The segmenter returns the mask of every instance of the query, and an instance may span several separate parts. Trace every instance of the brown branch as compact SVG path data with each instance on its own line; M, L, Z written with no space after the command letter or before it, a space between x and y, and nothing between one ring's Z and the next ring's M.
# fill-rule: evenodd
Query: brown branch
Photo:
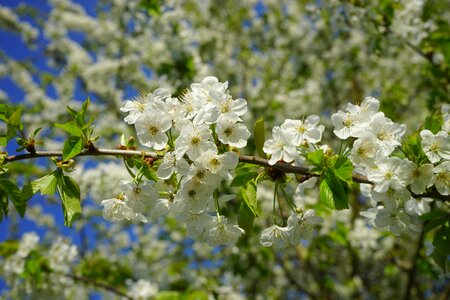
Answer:
M156 154L152 152L148 152L132 150L103 149L98 149L95 148L91 149L86 149L77 155L77 157L82 156L115 156L126 157L139 156L147 158L159 158ZM35 153L31 153L9 156L4 158L4 163L28 159L32 159L44 157L59 157L63 155L61 151L35 151Z
M267 159L254 156L239 155L239 161L245 163L257 165L279 171L285 173L289 173L310 176L321 176L310 172L309 168L302 166L296 166L280 161L273 165L269 164ZM162 157L153 152L148 152L132 150L126 150L92 148L88 149L84 149L77 157L86 156L113 156L128 157L139 156L145 158L150 158L159 159ZM3 158L3 162L4 164L15 161L45 157L62 157L62 151L37 151L34 153L23 154L8 156ZM450 196L442 195L435 190L433 190L420 195L412 193L410 194L415 198L421 198L425 197L437 199L443 201L450 201ZM352 176L353 181L357 183L369 184L373 184L367 177L357 173L353 173Z
M82 282L88 284L90 284L96 287L101 288L117 295L129 300L132 300L133 298L129 296L125 293L112 286L105 283L99 282L91 278L82 276L67 274L66 275L67 277L72 279L76 281Z

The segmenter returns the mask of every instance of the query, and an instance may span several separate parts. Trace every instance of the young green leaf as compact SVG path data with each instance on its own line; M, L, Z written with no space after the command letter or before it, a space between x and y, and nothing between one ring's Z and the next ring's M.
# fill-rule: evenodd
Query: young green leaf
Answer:
M313 172L320 173L322 172L325 166L325 160L324 153L322 149L318 149L320 150L315 150L317 151L307 153L306 158L311 164L315 166L311 171Z
M255 217L254 213L244 200L240 206L239 210L238 219L238 224L241 228L245 230L245 234L248 235L251 231L252 230Z
M441 111L440 110L436 110L426 117L424 124L424 129L428 129L429 130L434 134L435 134L440 131L444 122L443 116Z
M338 157L334 163L334 174L341 180L348 183L352 183L352 180L353 166L350 160L346 157Z
M255 217L259 217L259 212L257 200L256 194L257 196L257 185L253 179L252 181L250 181L244 186L240 189L242 197L244 201Z
M22 108L18 107L20 108L16 108L12 114L10 116L8 122L11 125L20 130L23 130L23 125L21 121L21 118Z
M320 185L320 201L325 205L330 208L339 210L348 208L348 201L347 194L344 187L346 183L338 179L334 173L332 169L327 169L324 177Z
M6 147L7 145L7 141L8 143L6 135L0 135L0 146Z
M319 188L320 190L319 198L320 202L326 206L327 207L333 209L335 208L333 198L333 193L331 190L331 189L326 181L327 180L322 180L322 181Z
M27 183L29 184L25 184L22 188L20 196L22 199L22 201L27 201L33 197L39 190L39 187L35 185L32 184L34 183Z
M82 151L83 147L83 142L81 137L77 136L70 136L65 142L63 148L63 160L65 161L74 157L80 153Z
M76 120L77 125L81 128L83 128L85 125L85 117L87 110L88 107L90 103L90 99L89 98L83 103L81 111L77 113L75 120Z
M266 155L263 150L264 145L265 141L265 127L264 120L265 119L261 118L255 122L253 130L254 138L256 149L258 156L262 158L266 158Z
M36 180L31 183L32 187L32 190L39 189L41 195L53 195L56 191L57 181L56 174L55 176L56 171L51 174L45 176Z
M70 227L72 227L73 222L79 217L81 216L80 191L77 183L71 178L63 175L62 171L59 168L55 173L57 180L57 189L61 199L65 222L64 225Z
M9 210L8 199L6 195L6 194L0 192L0 223L3 219L3 217L7 217Z
M6 195L10 200L13 204L16 209L19 213L21 217L24 217L25 211L27 206L26 201L22 201L21 193L20 189L16 186L16 184L8 180L4 179L3 179L1 180L0 181L0 193L5 193Z
M345 188L347 184L341 180L338 179L332 169L328 169L325 173L324 180L326 180L333 194L333 200L335 208L339 210L346 209L349 207L348 204L348 197Z
M80 136L82 135L82 131L80 127L74 122L76 121L69 121L63 124L57 123L55 123L55 126L65 131L71 135L74 136Z
M258 172L250 171L248 172L241 173L235 176L230 185L230 186L235 187L239 187L243 186L249 182L251 180L252 180L258 176Z
M447 273L449 264L448 257L450 254L450 222L446 222L448 223L443 224L436 233L433 240L434 251L433 252L432 257L435 261L444 271L444 273Z

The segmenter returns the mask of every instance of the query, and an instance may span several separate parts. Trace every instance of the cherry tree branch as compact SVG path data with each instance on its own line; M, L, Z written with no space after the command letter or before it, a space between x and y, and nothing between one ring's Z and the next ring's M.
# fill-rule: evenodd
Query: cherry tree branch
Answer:
M267 159L254 156L239 155L239 161L245 163L257 165L284 173L298 174L308 176L320 176L310 172L309 168L302 166L296 166L280 161L273 165L269 164ZM90 156L108 156L131 157L136 156L146 158L160 159L162 157L153 152L149 152L133 150L105 149L99 148L92 148L88 149L85 149L75 157ZM29 159L35 159L45 157L62 157L62 151L36 151L33 153L21 154L4 157L2 162L5 164L11 162ZM415 198L420 198L425 197L437 199L443 201L450 202L450 196L442 195L435 190L433 190L419 195L411 192L411 195ZM366 176L353 172L352 177L353 181L357 183L368 184L373 184Z
M105 290L129 300L132 300L133 298L129 296L125 293L119 290L115 287L105 283L99 282L91 278L77 275L67 274L66 276L74 280L75 281L82 282L88 284L90 284L96 287L101 288Z

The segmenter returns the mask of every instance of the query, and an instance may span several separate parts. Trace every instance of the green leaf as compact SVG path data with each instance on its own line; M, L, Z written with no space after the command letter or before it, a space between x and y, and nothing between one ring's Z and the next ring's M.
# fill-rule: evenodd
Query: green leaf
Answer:
M173 291L162 291L157 293L154 297L155 300L177 300L181 299L181 296L179 292Z
M4 179L0 181L0 188L7 196L13 204L16 209L19 213L21 217L24 217L25 212L26 208L26 201L22 201L21 193L20 189L16 186L16 184L8 180Z
M6 104L0 104L0 120L1 120L6 123L8 123L10 115L12 114L13 110L14 109L10 106Z
M0 135L0 146L6 147L7 145L7 141L8 143L6 135Z
M328 169L325 173L324 179L326 180L333 194L333 200L335 208L339 210L345 209L349 208L348 203L348 198L347 193L345 189L347 186L347 184L337 178L334 172L334 170Z
M8 198L7 198L6 194L0 192L0 221L4 220L3 219L3 217L7 217L9 210L8 202Z
M87 100L83 103L81 111L77 113L77 114L75 119L77 124L80 128L83 128L85 125L85 117L87 110L88 107L90 103L90 99L88 97Z
M8 122L11 125L20 130L23 130L23 125L20 119L21 118L22 108L18 107L20 108L16 108L12 114L10 116Z
M446 211L437 209L428 213L423 214L418 218L422 221L426 221L434 219L439 219L447 217L450 217L450 216Z
M320 185L320 201L326 206L330 208L339 210L348 208L348 199L347 194L345 189L346 183L338 179L331 168L326 170L324 177Z
M6 127L6 133L3 133L0 137L0 146L6 146L8 142L9 141L15 137L16 137L17 133L17 128L15 127L11 124L7 122Z
M19 248L19 241L17 240L7 240L1 243L0 244L0 256L3 257L7 257L16 253Z
M327 180L322 180L322 181L319 188L320 188L320 193L319 198L320 202L326 206L327 207L333 209L335 208L333 198L333 193L331 190L331 189L326 181Z
M428 129L429 130L434 134L435 134L440 131L444 122L443 116L441 110L434 110L431 114L426 117L424 124L424 129Z
M450 222L446 222L448 223L443 224L440 228L436 233L433 240L433 246L435 247L435 251L442 253L447 255L450 254Z
M251 209L247 204L245 201L242 201L239 209L238 218L238 226L245 230L245 234L248 235L251 231L252 230L255 218L255 215Z
M68 122L63 124L57 123L55 123L55 126L65 131L71 135L74 136L80 136L82 135L82 131L75 122L76 121L68 121Z
M262 158L266 158L267 157L263 150L264 145L265 141L265 125L264 120L265 119L261 118L255 122L253 130L254 138L256 149L258 156Z
M42 129L42 127L38 127L40 128L35 129L33 133L33 137L37 137L36 136Z
M423 164L422 163L426 158L426 156L422 148L421 143L419 132L415 132L415 133L406 137L402 145L402 152L405 153L406 158L407 158L413 161L419 165Z
M434 251L433 252L432 257L435 261L443 270L446 275L448 271L448 265L450 264L448 260L448 256L450 255L450 222L446 222L448 223L443 224L440 228L436 233L433 240Z
M139 6L147 10L150 16L157 16L161 14L161 10L160 9L162 2L162 0L141 0L139 4Z
M73 120L77 120L76 119L78 112L70 107L71 106L67 106L67 109L70 115L73 119Z
M33 197L39 190L39 186L32 183L25 184L22 189L21 191L21 195L22 201L27 201Z
M257 186L256 182L253 180L248 182L245 186L240 189L242 197L244 201L255 217L259 217L259 212L257 200L256 194L257 196Z
M346 157L338 157L335 162L334 165L334 173L337 177L343 181L348 183L352 183L352 180L353 166L350 160Z
M65 142L63 148L63 160L65 161L74 157L80 153L82 151L83 147L83 142L81 137L77 136L70 136Z
M317 167L319 167L319 169L323 169L324 165L324 153L322 149L318 149L320 150L315 150L317 151L307 153L306 157L309 162L313 165Z
M237 175L234 178L231 183L230 186L235 187L239 187L244 186L248 182L253 179L257 177L259 173L258 172L250 171L249 172L241 173Z
M62 171L59 168L55 173L57 180L57 189L61 199L65 221L64 226L72 227L73 222L79 217L81 216L80 191L77 183L71 178L63 175Z
M32 187L32 190L39 189L42 196L43 195L53 195L56 191L57 183L57 179L55 175L56 171L51 174L45 176L36 180L31 183Z

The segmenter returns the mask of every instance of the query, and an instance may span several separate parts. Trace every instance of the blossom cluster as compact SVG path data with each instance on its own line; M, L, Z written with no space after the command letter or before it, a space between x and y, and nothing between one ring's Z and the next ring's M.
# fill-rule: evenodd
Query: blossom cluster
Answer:
M417 231L416 217L430 211L430 205L431 199L419 197L433 185L441 195L449 195L450 163L450 144L448 140L448 114L445 115L446 121L442 129L435 134L425 129L420 131L420 145L428 160L423 163L418 164L406 158L391 156L396 148L402 145L402 139L405 134L406 126L394 122L378 111L380 103L376 98L368 97L359 105L348 104L346 111L339 111L331 116L336 136L344 141L350 138L355 139L350 151L350 157L357 172L366 176L374 185L361 186L365 196L369 197L372 208L361 214L369 219L370 223L381 229L387 229L397 235L409 230Z
M159 159L154 162L157 180L145 180L140 168L132 181L120 180L120 193L116 197L102 201L104 218L113 221L129 220L137 222L148 222L148 218L154 220L161 216L172 215L186 226L189 235L194 238L206 240L210 245L233 244L245 231L237 225L231 225L225 216L220 215L220 206L234 197L221 192L221 183L233 180L232 170L237 167L239 160L237 149L245 147L250 134L241 117L247 112L247 101L241 98L235 100L229 95L227 82L222 83L215 77L209 76L198 83L194 83L178 97L173 97L169 91L161 88L132 100L127 100L121 110L126 113L125 122L134 126L140 144L153 150ZM373 184L362 187L372 206L369 210L361 213L377 228L387 229L398 235L408 230L416 230L417 216L430 211L429 198L421 199L419 195L425 193L433 184L441 195L449 195L449 171L450 145L448 141L448 113L442 129L435 134L425 129L420 132L421 145L426 161L418 165L409 159L392 156L401 143L406 131L406 126L394 122L379 111L380 101L368 96L360 105L348 104L345 111L340 110L331 116L334 134L349 145L340 155L348 156L357 172L367 177ZM263 150L269 157L268 164L273 165L280 161L297 165L308 165L307 154L320 149L328 153L334 152L328 145L320 145L325 127L316 114L301 120L286 119L282 125L273 128L272 137L264 142ZM322 222L313 209L306 209L305 203L290 203L292 212L284 227L275 224L263 230L260 241L262 245L280 248L299 244L301 239L310 239L314 226ZM298 185L294 196L301 199L306 189L314 188L318 180L313 176Z
M26 232L22 237L18 244L18 250L13 254L5 257L1 268L6 280L10 286L14 286L14 288L25 290L28 294L37 293L30 284L30 281L21 281L27 276L26 273L29 272L29 266L27 269L27 264L30 264L30 260L36 259L36 257L40 257L40 263L45 262L47 273L45 273L45 280L41 287L43 289L53 289L64 288L71 285L72 281L67 275L71 270L73 263L79 258L77 247L60 238L52 243L47 253L41 257L39 250L39 236L34 232ZM66 296L66 291L58 291Z
M179 98L173 97L166 89L157 89L152 93L141 95L138 99L126 101L121 110L128 113L124 121L135 127L138 139L141 145L164 154L157 169L158 182L144 180L137 174L133 181L121 181L120 186L122 192L115 198L103 200L101 204L104 206L103 215L107 220L118 221L125 219L135 221L148 222L147 216L152 219L170 214L186 225L188 233L193 237L206 239L210 245L233 244L245 231L238 226L229 224L227 218L220 214L220 205L234 197L227 195L220 195L219 190L222 181L228 181L233 178L231 171L236 168L239 158L233 149L245 147L250 134L240 118L247 112L247 101L241 98L233 99L228 92L228 83L219 82L216 77L206 77L199 83L194 83Z
M288 119L280 126L275 126L272 130L272 138L265 141L263 149L265 153L270 155L269 164L274 165L277 161L282 161L299 165L305 162L305 154L316 149L317 145L321 140L325 127L319 123L320 119L317 115L312 115L303 120L296 120ZM316 216L315 210L311 209L304 211L300 208L294 210L289 217L287 221L287 226L283 227L275 224L264 230L261 235L260 242L263 246L272 246L275 248L283 248L289 245L298 245L301 239L310 239L313 233L314 225L322 223L322 218ZM312 188L318 180L314 176L297 186L296 195L301 197L306 189Z
M430 203L433 199L420 197L433 186L441 195L449 195L450 191L449 187L450 173L449 115L444 113L444 123L440 131L434 134L430 130L424 129L420 131L420 145L425 157L419 164L408 159L392 155L401 144L406 131L406 125L395 123L379 111L380 101L372 97L366 97L360 105L348 104L345 112L341 110L331 116L334 134L341 140L346 140L347 145L352 145L343 152L351 161L357 173L366 176L374 185L361 185L363 195L370 199L371 208L361 213L371 224L380 229L389 230L397 235L409 230L417 231L418 216L430 211ZM272 138L265 141L263 151L270 156L268 164L273 165L279 160L296 165L307 164L306 153L319 149L333 151L326 145L318 146L325 126L319 124L319 116L312 115L303 120L287 120L280 126L273 127ZM291 243L296 245L298 238L292 226L300 224L300 228L312 228L312 225L320 223L320 218L315 216L315 210L310 210L296 214L295 210L288 220L288 226L282 227L274 225L264 230L261 239L262 245L273 245L277 247L284 247ZM297 185L295 196L301 199L306 189L314 188L318 178L313 177ZM303 235L310 236L312 232Z

